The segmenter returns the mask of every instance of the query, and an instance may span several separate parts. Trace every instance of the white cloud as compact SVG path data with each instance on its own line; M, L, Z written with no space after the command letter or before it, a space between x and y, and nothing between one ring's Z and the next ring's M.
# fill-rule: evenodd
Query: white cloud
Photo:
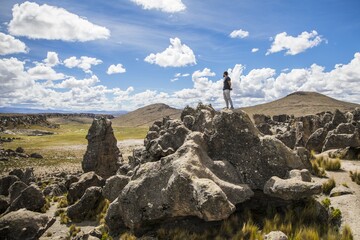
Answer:
M90 69L91 69L92 65L97 65L102 63L102 60L97 59L95 58L84 56L82 56L79 60L77 57L73 56L65 60L64 61L64 65L69 68L73 68L76 67L81 69L85 72L88 73L92 73Z
M229 36L232 38L245 38L249 36L249 32L241 29L237 30L235 30L231 32Z
M152 64L156 64L162 67L182 67L184 66L196 64L196 59L194 53L191 48L184 44L182 44L180 39L178 38L170 38L170 41L171 45L161 53L155 53L157 54L152 53L144 59L147 63L148 62Z
M126 71L126 70L122 64L118 64L116 65L112 64L111 67L110 65L107 71L107 74L111 75L112 74L121 73L125 73Z
M97 76L95 75L94 75L90 77L91 78L80 80L75 79L77 78L72 77L61 82L61 83L54 85L54 88L78 88L89 87L93 86L97 83L100 82Z
M99 39L106 39L110 37L110 32L107 28L93 24L87 20L67 11L67 10L46 4L42 5L38 5L37 3L27 1L21 4L14 4L12 11L13 17L8 26L10 34L17 36L25 36L32 39L62 40L65 41L81 41L81 42Z
M178 79L180 78L176 77L169 80L172 82L174 82L180 80Z
M254 53L259 51L259 48L252 48L251 52Z
M48 58L44 59L44 63L47 63L45 64L52 67L57 65L61 62L60 61L58 57L58 54L55 52L49 52L47 53L47 57Z
M285 50L287 50L285 54L286 55L295 55L305 51L306 50L310 48L312 48L319 45L324 39L320 36L319 36L317 32L313 30L312 32L303 32L299 35L297 37L289 36L288 36L286 32L283 32L276 35L271 47L267 52L266 55L267 55Z
M32 68L28 69L28 73L32 80L60 80L65 78L65 75L62 73L57 73L52 67L42 64L38 64L38 65Z
M160 10L164 12L168 12L171 13L183 11L187 8L186 7L182 2L181 0L130 0L136 4L143 7L143 9L149 10L153 9Z
M28 50L27 49L26 44L21 41L17 39L10 35L5 34L0 32L0 55L4 55L18 53L27 53Z

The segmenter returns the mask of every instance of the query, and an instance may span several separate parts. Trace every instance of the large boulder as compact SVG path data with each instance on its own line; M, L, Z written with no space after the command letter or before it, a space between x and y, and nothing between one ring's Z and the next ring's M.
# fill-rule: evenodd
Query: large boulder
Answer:
M115 175L120 165L122 158L120 151L117 146L117 141L114 135L110 120L101 117L100 119L94 119L92 124L86 137L88 144L86 152L83 158L82 165L84 172L88 172L93 171L97 174L104 178L107 178L113 175Z
M30 185L22 191L16 199L12 201L9 207L6 212L9 212L18 210L22 208L26 208L26 209L31 211L40 212L45 203L46 203L45 198L40 189L35 185Z
M196 109L194 109L190 107L186 107L182 113L181 115L181 119L186 127L191 130L194 131L198 131L202 132L209 131L212 129L212 121L216 113L215 109L210 105L205 105L201 103L199 103Z
M300 170L294 170L289 173L290 179L282 179L276 176L271 177L266 183L264 187L264 193L270 196L280 198L284 200L297 200L309 197L318 194L322 193L322 185L319 183L315 183L311 182L311 178L310 173L306 170L298 171Z
M214 160L220 160L225 159L234 165L243 183L249 184L252 189L262 189L266 181L273 176L285 177L288 171L295 168L301 169L309 167L309 163L304 163L298 155L287 147L279 140L271 136L267 136L261 137L258 130L255 127L246 113L242 111L238 112L226 111L222 111L214 117L213 124L214 131L205 134L207 142L209 156Z
M6 211L9 206L9 199L3 195L0 195L0 215Z
M85 190L85 192L78 202L71 206L67 208L67 214L70 219L75 222L80 222L89 218L93 217L97 214L96 211L97 210L99 205L104 199L102 195L102 191L101 187L91 187Z
M321 153L324 143L324 142L328 132L323 128L319 128L311 135L306 143L306 148L311 151L312 150L319 153L320 151Z
M285 145L291 149L295 149L294 148L296 144L296 133L295 129L291 129L290 131L287 131L283 133L279 134L278 133L275 137L285 144Z
M21 181L17 181L10 186L9 191L10 202L12 202L20 195L22 191L28 187L25 183Z
M0 233L1 239L16 240L22 240L39 239L46 230L55 222L55 218L51 218L45 214L41 214L24 209L21 209L16 211L8 213L0 218Z
M334 131L329 132L324 142L324 143L322 151L326 151L332 149L336 149L350 147L360 147L360 137L358 131L356 131L352 134L337 134L335 129Z
M123 224L130 228L137 229L141 228L144 224L157 222L164 219L189 216L194 216L209 221L213 221L225 219L235 211L235 205L248 199L254 194L247 185L241 184L242 182L233 166L224 160L216 162L212 161L208 156L206 152L206 145L202 134L198 132L194 132L188 136L184 144L173 154L163 158L159 161L144 163L135 172L130 181L121 192L117 199L110 204L109 210L106 218L107 224L112 231L116 231L119 225Z
M128 183L130 180L130 178L126 176L119 175L115 175L107 179L105 185L103 189L103 196L111 202L115 200L118 196L119 194Z
M0 195L5 195L6 197L9 193L9 189L12 184L20 180L17 176L13 175L8 175L10 176L5 176L0 178Z
M358 107L352 112L353 116L353 121L360 121L360 108Z
M331 127L332 129L336 128L339 124L343 123L347 123L348 122L346 116L338 109L336 109L333 116L331 123Z
M71 204L75 202L76 200L80 199L88 188L94 186L103 187L105 183L105 180L93 172L87 172L89 173L84 173L79 179L79 181L71 184L69 190L67 197L68 202Z

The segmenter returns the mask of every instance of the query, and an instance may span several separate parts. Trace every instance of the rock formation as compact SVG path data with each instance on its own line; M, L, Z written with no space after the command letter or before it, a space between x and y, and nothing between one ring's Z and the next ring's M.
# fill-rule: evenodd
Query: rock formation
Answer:
M95 171L95 173L104 178L107 178L113 175L115 175L120 165L122 157L119 150L117 146L117 141L114 135L110 120L103 118L98 119L94 119L92 124L86 137L88 141L87 149L82 162L82 167L85 172Z

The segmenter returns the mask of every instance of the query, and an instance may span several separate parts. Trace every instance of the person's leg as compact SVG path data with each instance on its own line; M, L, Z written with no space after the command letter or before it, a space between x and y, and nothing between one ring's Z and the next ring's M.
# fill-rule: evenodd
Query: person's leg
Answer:
M229 90L223 90L223 94L226 105L226 109L227 108L229 107L229 103L228 99L227 92L229 92Z
M230 90L228 94L228 99L230 103L231 109L234 109L232 100L230 94Z

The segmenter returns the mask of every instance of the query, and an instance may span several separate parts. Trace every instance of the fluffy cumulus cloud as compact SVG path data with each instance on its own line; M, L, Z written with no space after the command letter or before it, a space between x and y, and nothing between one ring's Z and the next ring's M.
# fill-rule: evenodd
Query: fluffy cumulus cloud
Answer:
M251 52L254 53L259 51L259 48L252 48Z
M181 0L131 0L131 1L140 6L142 6L143 9L152 10L150 9L160 10L164 12L174 13L177 12L183 11L187 8L186 7L182 2Z
M91 69L92 65L97 65L102 63L102 60L97 59L95 58L84 56L83 56L78 59L77 57L73 56L69 58L64 60L64 65L69 68L73 68L76 67L81 69L85 72L87 73L91 73Z
M232 38L245 38L249 36L249 32L241 29L237 30L235 30L231 32L229 36Z
M17 53L27 53L27 48L25 44L21 41L17 39L10 35L5 34L0 32L0 55L14 54Z
M310 48L312 48L319 45L324 39L320 36L318 34L314 29L312 32L303 32L299 35L296 37L290 36L285 32L280 33L276 35L274 39L270 49L269 48L266 54L267 55L286 50L285 54L288 55L295 55L305 51L306 50Z
M193 65L196 64L196 58L192 49L186 45L181 43L181 40L178 38L170 38L170 41L171 45L162 52L160 53L155 53L157 54L152 53L144 59L147 62L152 64L156 64L162 67L181 67L189 65Z
M54 85L54 88L70 88L68 89L77 88L89 87L93 86L100 81L96 75L94 75L89 78L81 80L77 80L76 78L72 77L61 82L61 83Z
M44 59L44 63L49 66L52 67L58 65L60 62L58 55L56 52L49 52L47 53L47 57L48 58Z
M32 68L28 69L28 73L30 78L34 80L51 80L49 81L56 80L60 80L65 78L65 75L62 73L58 73L50 66L43 64L38 64L38 65Z
M122 64L118 64L116 65L112 64L111 67L110 65L107 71L107 74L112 75L110 74L125 73L126 71L126 70Z
M110 32L107 28L93 24L87 20L67 11L67 10L46 4L40 5L36 3L27 1L21 4L16 4L13 6L12 13L13 17L8 26L8 29L11 34L15 36L24 36L33 39L62 40L65 41L80 41L82 42L99 39L106 39L110 37Z

